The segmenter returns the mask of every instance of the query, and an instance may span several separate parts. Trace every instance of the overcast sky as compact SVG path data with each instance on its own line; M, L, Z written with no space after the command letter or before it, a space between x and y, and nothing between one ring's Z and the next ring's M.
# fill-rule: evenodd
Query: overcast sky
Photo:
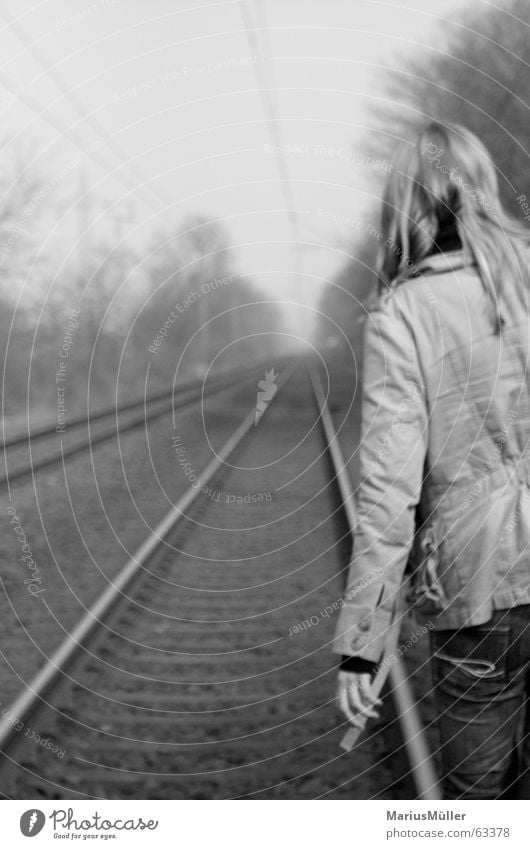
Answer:
M263 27L262 45L272 56L269 79L274 80L282 143L295 149L285 159L303 237L330 247L305 251L304 276L293 282L294 254L276 158L267 147L273 143L256 83L256 48L247 37L239 2L175 0L3 0L0 4L1 84L0 111L4 134L14 138L17 145L34 147L53 175L70 162L68 188L74 195L83 188L83 173L94 190L85 217L96 218L105 204L121 202L136 227L134 238L141 242L158 225L177 229L182 216L192 211L221 218L228 226L239 270L287 298L293 294L313 302L321 280L333 274L344 258L336 249L345 243L345 233L318 212L322 208L341 215L362 216L373 190L374 166L364 162L359 140L374 69L390 56L408 55L418 44L443 34L443 19L466 0L263 0L248 2L256 26ZM93 116L90 122L79 117L78 108ZM137 183L146 183L142 192L130 190ZM99 164L84 154L90 149Z

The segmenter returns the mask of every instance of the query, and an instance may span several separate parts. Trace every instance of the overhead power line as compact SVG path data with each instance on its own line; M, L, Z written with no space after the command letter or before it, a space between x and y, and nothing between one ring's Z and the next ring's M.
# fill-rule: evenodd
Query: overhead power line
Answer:
M245 29L251 55L256 55L259 60L254 66L255 74L269 133L271 138L284 199L285 209L289 221L293 243L296 247L300 240L300 232L299 221L291 182L286 162L282 140L280 120L276 107L274 97L274 87L267 83L268 63L262 48L262 42L258 35L249 9L248 0L237 0Z

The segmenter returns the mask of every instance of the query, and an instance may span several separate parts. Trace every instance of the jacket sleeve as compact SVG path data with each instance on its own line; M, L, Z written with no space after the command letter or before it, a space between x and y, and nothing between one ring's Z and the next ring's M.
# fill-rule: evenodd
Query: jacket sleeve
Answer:
M387 632L391 623L414 534L415 508L420 498L428 439L428 420L423 382L418 364L415 341L398 291L367 316L364 333L364 355L361 410L360 478L356 494L356 526L354 530L353 557L348 570L347 586L336 628L333 652L379 662L382 655Z

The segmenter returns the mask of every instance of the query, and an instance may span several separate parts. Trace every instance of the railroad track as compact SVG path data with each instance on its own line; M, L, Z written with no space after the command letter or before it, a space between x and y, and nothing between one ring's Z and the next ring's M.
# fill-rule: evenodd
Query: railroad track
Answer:
M336 667L330 648L335 623L328 613L341 597L350 530L328 450L334 439L319 426L325 399L315 400L307 372L298 364L281 373L277 392L256 427L253 409L200 475L204 490L188 489L75 629L5 713L0 728L0 779L5 798L371 798L411 798L415 794L407 763L394 718L389 715L353 753L346 754L339 745L346 726L334 703ZM389 755L373 753L383 731Z
M116 437L145 426L147 422L156 420L174 410L179 410L203 400L206 396L211 397L243 381L263 373L263 364L257 363L246 368L227 372L211 379L206 388L203 380L196 379L183 381L161 393L155 393L119 406L108 407L85 416L79 416L69 420L64 431L57 430L57 423L7 437L0 448L4 453L3 462L4 474L0 475L0 487L7 486L16 481L30 477L35 473L61 464L66 460L98 446ZM84 428L87 433L80 438L76 438Z

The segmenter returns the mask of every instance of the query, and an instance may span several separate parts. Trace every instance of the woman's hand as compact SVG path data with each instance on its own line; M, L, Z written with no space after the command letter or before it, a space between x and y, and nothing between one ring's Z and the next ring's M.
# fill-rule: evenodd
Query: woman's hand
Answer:
M372 692L370 675L366 673L356 673L340 670L338 674L338 685L337 696L340 708L346 717L354 726L364 728L364 723L360 718L378 717L379 715L374 707L383 703Z

